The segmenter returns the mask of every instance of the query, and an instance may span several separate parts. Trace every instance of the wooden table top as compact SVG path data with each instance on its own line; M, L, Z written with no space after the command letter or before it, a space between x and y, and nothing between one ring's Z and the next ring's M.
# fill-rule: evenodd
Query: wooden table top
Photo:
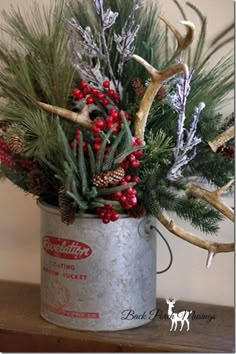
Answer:
M5 352L119 352L205 352L234 352L234 309L230 307L219 306L179 301L176 304L175 311L182 309L193 309L195 316L205 317L205 319L190 319L190 330L170 332L171 319L161 319L159 315L150 323L140 328L114 332L89 332L69 330L58 327L43 320L39 314L39 286L37 285L0 281L0 351ZM157 299L157 308L165 314L168 308L164 299ZM214 318L209 321L210 315Z

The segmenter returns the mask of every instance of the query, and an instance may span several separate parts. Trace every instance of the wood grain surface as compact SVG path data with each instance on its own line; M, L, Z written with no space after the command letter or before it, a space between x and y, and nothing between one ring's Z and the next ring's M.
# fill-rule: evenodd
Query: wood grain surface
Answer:
M215 319L191 319L190 324L190 332L184 331L169 332L171 323L169 319L159 319L159 315L148 325L135 329L113 332L88 332L69 330L58 327L43 320L39 314L39 286L35 285L0 281L0 352L7 352L127 352L198 352L202 353L221 352L234 352L234 308L228 307L177 301L175 311L183 309L190 309L199 315L214 315ZM157 299L157 307L162 315L167 314L167 306L164 299Z

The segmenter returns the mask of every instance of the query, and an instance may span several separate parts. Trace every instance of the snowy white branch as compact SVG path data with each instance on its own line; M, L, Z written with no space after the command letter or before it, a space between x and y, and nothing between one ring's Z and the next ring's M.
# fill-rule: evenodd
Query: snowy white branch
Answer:
M186 112L187 99L189 95L191 89L190 84L193 74L193 72L189 73L186 73L185 76L179 79L176 85L176 91L173 95L169 95L169 99L173 107L178 114L178 120L176 146L174 150L174 162L172 166L167 175L168 179L173 181L179 179L181 175L183 168L189 164L195 157L197 153L196 147L201 143L201 138L197 137L197 133L198 125L200 119L200 115L205 106L203 102L198 105L195 109L192 117L192 121L191 126L189 130L185 128Z

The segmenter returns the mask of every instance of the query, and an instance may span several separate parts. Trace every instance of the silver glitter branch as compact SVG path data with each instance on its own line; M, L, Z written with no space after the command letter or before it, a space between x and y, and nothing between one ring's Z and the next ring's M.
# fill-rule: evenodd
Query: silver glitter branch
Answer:
M116 44L116 48L117 50L120 54L120 61L118 67L118 80L120 80L122 76L124 67L124 65L127 61L131 59L135 51L135 47L134 42L138 31L140 27L139 25L135 25L135 13L139 10L142 5L142 3L134 5L131 13L126 21L124 26L120 35L114 34L114 40Z
M101 19L104 30L106 30L113 26L114 25L119 14L116 12L114 12L110 9L106 9L108 10L104 12L104 4L103 0L94 0L94 4L96 8L97 13Z
M138 4L134 5L130 14L126 21L120 34L110 33L107 36L107 31L115 24L119 13L105 8L103 0L93 0L95 8L100 24L100 31L95 35L90 27L83 28L75 19L72 19L68 22L71 29L71 38L70 42L74 58L75 66L78 71L81 78L94 84L95 86L100 87L105 78L111 80L111 87L117 90L121 96L123 91L121 83L122 76L125 63L131 58L135 50L134 41L139 28L135 23L135 13L139 10L142 5L143 0L137 0ZM115 76L113 65L112 67L110 52L111 53L113 42L115 43L119 56L118 70Z
M194 72L187 72L184 77L178 79L176 86L176 91L173 95L169 95L169 99L173 107L178 114L177 138L176 145L174 152L174 162L172 166L167 175L167 178L173 182L181 177L181 173L184 167L188 165L195 157L197 153L196 147L201 143L201 138L196 136L201 113L205 106L203 102L198 105L195 109L192 117L192 121L191 126L189 130L185 128L187 98L188 98L191 88L190 83Z
M100 49L97 45L90 27L82 28L82 27L75 19L71 19L69 22L70 27L76 31L80 36L81 40L80 41L81 48L82 50L82 54L87 55L90 57L98 57L102 58L103 54Z

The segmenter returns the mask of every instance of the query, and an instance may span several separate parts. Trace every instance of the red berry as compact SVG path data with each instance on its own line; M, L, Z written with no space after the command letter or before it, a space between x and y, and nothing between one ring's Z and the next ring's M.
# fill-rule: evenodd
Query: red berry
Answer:
M69 143L71 149L74 149L75 144L73 140L71 143L70 141L70 145Z
M131 196L135 195L134 194L134 189L131 187L130 187L126 190L125 191L126 195Z
M95 152L98 152L101 148L101 144L95 143L97 144L93 144L93 148Z
M96 125L96 126L102 129L105 127L105 122L103 120L99 119L98 120L97 119L95 123Z
M82 100L84 97L83 93L79 93L81 94L76 95L77 100Z
M110 86L110 82L106 80L106 81L103 82L103 87L105 88L109 88Z
M105 95L103 93L99 92L98 91L97 95L96 95L99 100L100 100L104 99Z
M131 206L135 206L137 203L137 198L135 197L131 197L133 198L129 199L129 203L133 205Z
M120 95L117 93L116 92L113 96L114 99L116 100L120 100Z
M104 208L106 209L104 210L112 210L113 209L113 205L111 204L106 204Z
M136 157L132 154L128 156L129 161L131 162L136 161Z
M95 134L97 134L102 130L96 125L97 124L93 125L92 130Z
M141 139L140 138L136 138L136 144L138 145L142 145L143 143Z
M140 158L143 154L143 151L142 150L138 150L138 151L133 152L133 154L136 158Z
M88 105L89 104L93 104L94 102L94 101L93 97L89 96L91 97L88 97L86 101Z
M121 199L120 197L120 202L123 204L127 202L127 197L124 195L122 195Z
M140 179L138 176L133 176L132 178L132 182L137 183L139 183Z
M133 160L131 163L131 167L136 169L137 168L141 167L140 166L140 161L137 160Z
M127 120L130 120L131 119L131 115L129 113L125 112L125 116Z
M127 184L128 183L124 180L122 180L119 184L121 185L119 186L123 186Z
M110 89L107 91L107 95L111 97L113 97L113 96L115 93L115 91Z
M80 86L82 89L86 88L88 84L87 83L87 82L83 80L82 82L81 80Z
M81 130L77 129L75 133L77 135L75 136L80 136L81 132Z
M91 88L91 93L96 96L98 91L97 90L96 88Z
M82 92L77 88L74 88L72 92L74 96L76 96Z
M102 104L105 106L107 106L109 104L109 100L105 98L102 100Z
M112 123L113 125L114 121L113 119L112 116L107 116L105 120L107 124L111 124Z
M130 175L126 175L125 177L125 181L130 182L132 178Z
M113 119L117 119L119 117L119 113L117 111L113 111L111 114L111 116Z
M95 137L94 141L96 142L94 143L102 143L102 138L100 137Z
M117 134L119 131L119 127L115 127L113 131L113 134Z
M115 192L113 195L114 199L118 201L119 201L122 196L123 195L121 191L117 191L119 192Z
M105 224L109 224L110 223L110 219L104 218L103 219L103 223Z
M130 209L134 206L128 203L126 203L124 207L126 209Z
M111 215L111 221L114 222L118 220L119 218L119 214L115 212L114 211Z
M113 112L116 112L116 109L114 108L110 108L108 112L110 116Z
M115 123L107 123L107 129L109 129L109 130L113 128L114 124Z

